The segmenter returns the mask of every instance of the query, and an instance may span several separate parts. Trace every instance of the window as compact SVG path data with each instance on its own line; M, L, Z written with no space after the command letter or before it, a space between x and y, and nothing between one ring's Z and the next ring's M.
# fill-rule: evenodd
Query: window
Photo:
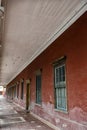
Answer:
M17 85L17 98L19 98L19 82Z
M56 101L55 105L56 109L62 110L65 111L67 110L66 95L66 84L65 69L65 60L60 60L62 61L57 62L57 64L55 64L54 69L54 76L55 90L55 101Z
M13 89L14 95L14 99L16 96L16 85L14 85Z
M24 89L24 80L22 80L21 85L21 98L23 101L23 97Z
M37 104L41 104L41 73L40 73L36 75L36 102Z

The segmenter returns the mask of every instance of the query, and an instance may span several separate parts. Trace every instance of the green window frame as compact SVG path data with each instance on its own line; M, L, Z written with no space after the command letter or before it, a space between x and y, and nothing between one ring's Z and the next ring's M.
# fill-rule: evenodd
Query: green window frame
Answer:
M41 104L42 100L41 91L41 82L42 78L41 74L42 73L36 75L36 102L37 104Z
M54 66L54 79L55 93L55 108L59 110L66 111L67 111L67 102L66 87L66 70L65 59L61 59L63 60L59 60Z

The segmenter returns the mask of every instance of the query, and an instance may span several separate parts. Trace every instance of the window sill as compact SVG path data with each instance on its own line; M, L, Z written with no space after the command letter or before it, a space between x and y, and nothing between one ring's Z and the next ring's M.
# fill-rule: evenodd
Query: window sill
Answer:
M55 109L54 108L55 112L60 112L66 114L68 114L68 111L66 110Z
M36 106L42 107L42 104L39 104L35 103Z

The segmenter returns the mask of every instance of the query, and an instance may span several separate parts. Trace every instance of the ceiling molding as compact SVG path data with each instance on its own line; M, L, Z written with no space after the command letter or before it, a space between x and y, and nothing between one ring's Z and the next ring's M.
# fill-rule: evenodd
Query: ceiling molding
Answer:
M50 45L54 42L52 41L54 41L66 30L81 16L87 11L87 2L83 1L84 2L81 2L77 8L72 12L68 18L66 18L66 19L62 24L55 32L44 44L40 47L28 61L16 72L18 73L14 73L16 74L8 81L10 82L23 70L36 58Z

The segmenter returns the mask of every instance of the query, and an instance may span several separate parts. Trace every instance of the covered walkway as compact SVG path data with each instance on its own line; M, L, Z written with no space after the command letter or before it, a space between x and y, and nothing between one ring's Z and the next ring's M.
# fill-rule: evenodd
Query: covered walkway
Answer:
M8 101L2 96L0 96L0 130L53 130L38 120L34 118L31 114L27 113L22 109L17 106L10 101Z
M87 0L25 0L0 0L0 86L3 86L4 89L6 89L6 98L2 97L0 99L0 130L63 130L87 130ZM3 94L2 91L0 94Z

